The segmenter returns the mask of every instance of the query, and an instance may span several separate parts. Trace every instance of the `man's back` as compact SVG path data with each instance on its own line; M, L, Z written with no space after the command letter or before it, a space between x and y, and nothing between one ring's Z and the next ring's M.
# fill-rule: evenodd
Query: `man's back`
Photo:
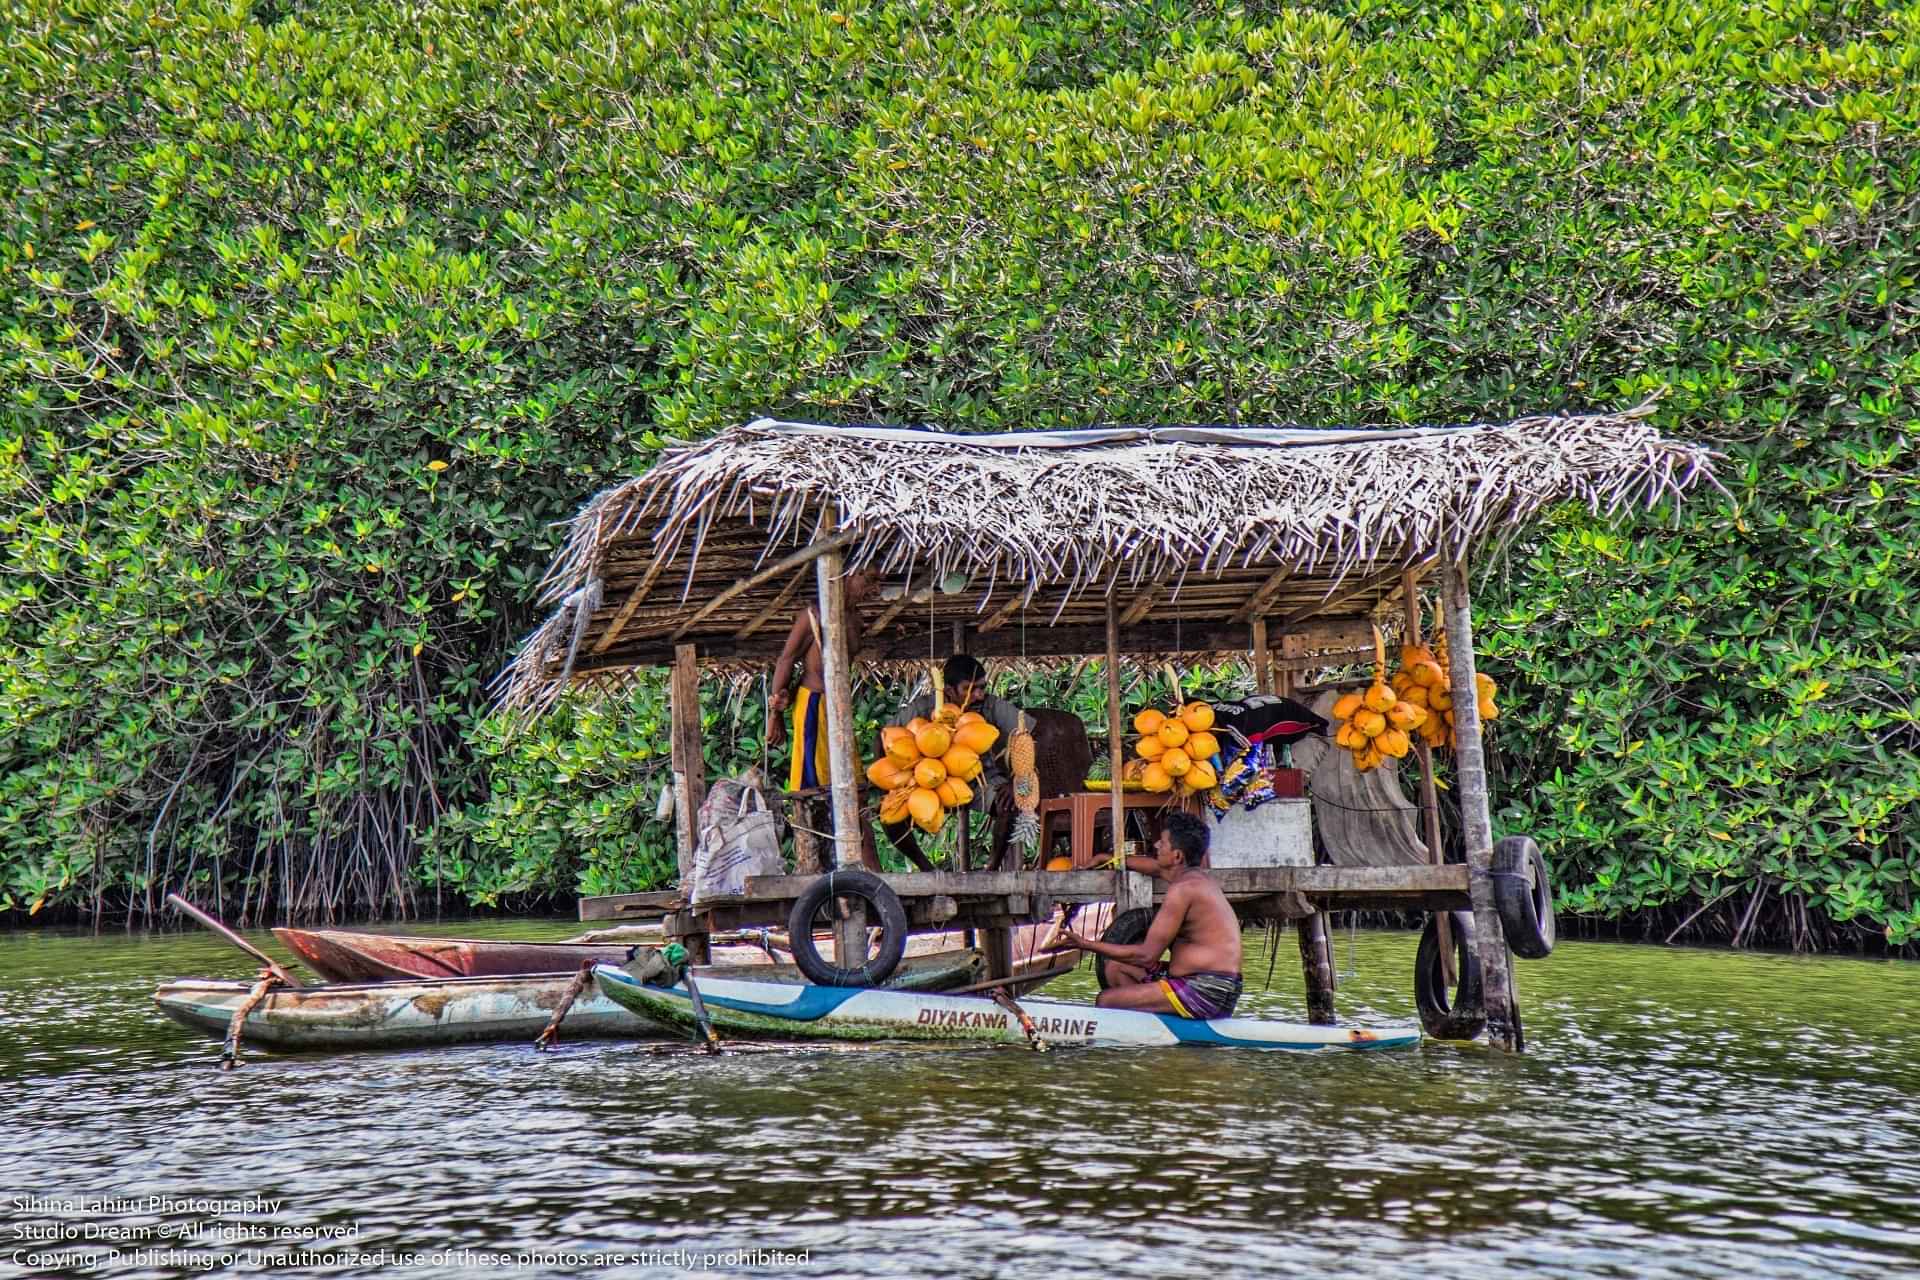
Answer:
M1242 966L1241 926L1236 913L1216 883L1203 870L1189 869L1170 885L1163 909L1179 909L1181 924L1169 951L1168 971L1177 976L1203 972L1238 974Z

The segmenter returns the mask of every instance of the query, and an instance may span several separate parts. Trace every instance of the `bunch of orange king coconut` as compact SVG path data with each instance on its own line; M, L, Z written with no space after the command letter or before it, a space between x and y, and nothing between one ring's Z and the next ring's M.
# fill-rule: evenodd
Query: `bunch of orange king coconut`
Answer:
M1356 770L1365 772L1377 767L1387 758L1403 758L1411 748L1415 733L1431 747L1457 746L1444 635L1438 639L1435 649L1409 644L1402 647L1400 668L1389 680L1385 672L1385 640L1375 627L1376 669L1371 686L1345 694L1334 703L1335 744L1354 752ZM1490 722L1498 718L1495 681L1483 674L1476 674L1477 705L1481 721Z
M1220 750L1218 740L1211 731L1215 720L1214 708L1207 702L1192 700L1170 714L1148 707L1135 715L1132 725L1141 736L1133 745L1133 759L1124 767L1123 780L1138 781L1147 792L1175 791L1183 795L1210 790L1218 784L1213 761Z
M930 835L940 830L950 811L970 802L973 793L969 785L983 770L982 758L998 739L998 729L977 712L965 712L937 697L933 719L916 717L904 726L885 726L881 732L881 754L866 770L869 781L886 793L878 810L881 821L889 826L908 820Z

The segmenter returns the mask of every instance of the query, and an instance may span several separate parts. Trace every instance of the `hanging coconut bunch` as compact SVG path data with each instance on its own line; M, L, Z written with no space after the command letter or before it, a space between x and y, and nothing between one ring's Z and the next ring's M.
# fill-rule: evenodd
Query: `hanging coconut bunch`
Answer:
M1190 700L1170 714L1151 707L1138 712L1132 722L1139 736L1133 744L1132 755L1124 770L1150 792L1175 792L1182 795L1211 790L1218 785L1215 760L1221 747L1212 731L1216 715L1210 703Z
M1385 640L1377 625L1374 629L1376 663L1373 681L1366 689L1348 692L1337 700L1332 710L1337 726L1333 741L1353 753L1357 771L1366 772L1378 767L1384 759L1402 759L1412 747L1412 735L1431 719L1425 708L1402 697L1395 684L1390 684L1386 673Z
M1401 670L1394 676L1394 686L1403 699L1432 713L1418 731L1430 747L1456 747L1457 740L1454 724L1454 707L1449 674L1450 668L1444 633L1440 633L1432 650L1416 645L1403 646ZM1482 673L1476 673L1477 708L1483 724L1496 720L1500 714L1494 698L1498 688L1492 678Z
M953 704L944 701L937 672L935 679L936 704L933 718L916 717L903 726L885 726L880 735L881 754L867 769L868 780L886 793L878 812L882 822L890 825L910 820L929 835L944 826L948 812L972 800L971 784L983 770L983 757L998 739L998 729L975 711L963 713Z

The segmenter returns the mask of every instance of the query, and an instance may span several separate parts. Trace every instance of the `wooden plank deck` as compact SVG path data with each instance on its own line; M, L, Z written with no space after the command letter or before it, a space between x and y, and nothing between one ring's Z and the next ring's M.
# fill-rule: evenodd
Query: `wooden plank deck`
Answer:
M1316 910L1380 910L1449 911L1469 909L1468 869L1460 864L1378 867L1328 867L1218 868L1208 872L1244 914L1290 917ZM1115 873L1098 871L917 872L882 876L901 898L916 928L989 927L1047 917L1055 904L1106 901L1114 897ZM784 924L792 904L814 876L775 876L750 878L747 897L716 904L699 914L687 912L677 891L581 898L578 905L581 920L667 918L669 933L693 933ZM1155 883L1156 897L1163 896L1164 886Z

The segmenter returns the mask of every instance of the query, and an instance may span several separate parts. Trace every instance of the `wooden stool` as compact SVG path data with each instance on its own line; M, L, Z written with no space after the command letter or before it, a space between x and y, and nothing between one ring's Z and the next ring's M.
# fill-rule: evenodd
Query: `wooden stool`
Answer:
M1040 802L1039 815L1041 826L1040 846L1043 865L1061 820L1066 822L1073 865L1077 869L1093 865L1094 835L1099 823L1111 824L1112 797L1110 793L1081 791L1044 799ZM1189 803L1168 793L1122 792L1122 803L1125 810L1143 810L1188 809Z

